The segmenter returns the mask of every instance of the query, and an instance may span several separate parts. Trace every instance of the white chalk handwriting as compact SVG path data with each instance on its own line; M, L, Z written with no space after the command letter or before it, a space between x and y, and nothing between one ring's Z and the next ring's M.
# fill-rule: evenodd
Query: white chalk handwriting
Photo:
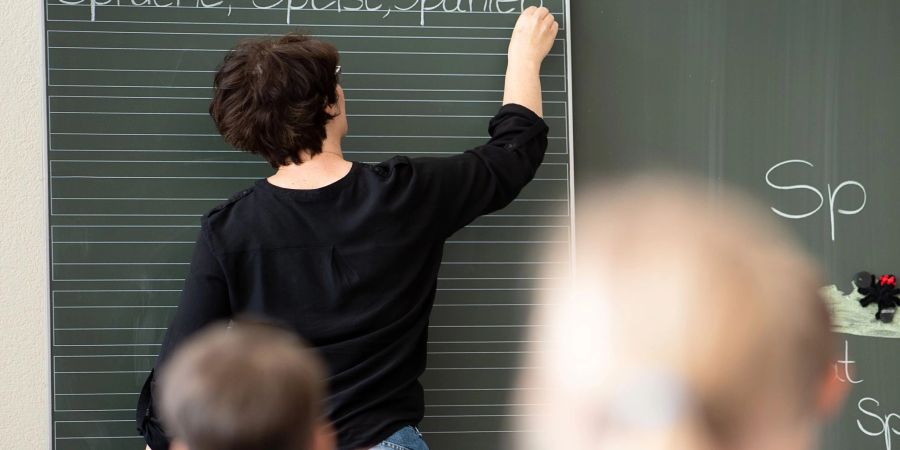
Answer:
M870 396L864 396L856 402L857 417L856 422L859 431L868 436L882 438L885 450L892 450L892 437L900 434L900 414L893 412L886 412L882 410L889 405L884 405L878 400ZM864 382L863 378L854 379L855 360L851 359L850 355L849 342L845 340L843 358L837 361L834 365L835 376L840 382L858 385Z
M286 23L291 25L293 16L300 12L327 11L342 13L364 12L371 13L380 13L383 18L400 13L414 13L419 20L419 25L426 26L426 16L436 13L484 13L517 14L531 6L544 6L544 0L56 0L60 5L83 6L89 9L91 21L97 21L99 11L105 8L123 7L174 8L198 8L219 10L230 17L235 9L279 10L284 12Z
M867 193L865 187L857 181L850 180L841 182L833 189L830 183L826 184L830 219L831 240L835 241L835 213L843 215L857 215L865 208L867 200ZM814 215L824 206L825 200L822 190L806 184L786 185L779 185L772 181L771 176L773 172L783 166L795 164L802 164L811 167L815 166L807 160L794 159L781 162L771 167L765 174L765 181L773 189L786 191L799 190L811 191L818 199L818 204L812 209L803 213L788 213L773 206L771 210L776 214L787 219L802 219ZM854 187L859 189L862 195L861 203L856 209L848 210L837 207L835 203L838 193L846 187Z
M879 401L870 397L864 397L858 401L857 406L859 412L869 417L868 422L870 422L869 426L865 426L860 419L857 419L857 425L860 431L868 436L877 437L883 437L886 450L892 450L892 435L900 435L900 430L894 427L900 426L900 414L894 413L884 413L880 411L874 411L881 406ZM874 424L874 429L870 427Z

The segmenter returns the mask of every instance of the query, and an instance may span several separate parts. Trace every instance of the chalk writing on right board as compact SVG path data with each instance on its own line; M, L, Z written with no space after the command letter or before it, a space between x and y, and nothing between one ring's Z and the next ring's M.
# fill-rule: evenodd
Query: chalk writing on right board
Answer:
M857 425L861 432L867 435L875 437L879 436L883 436L885 443L885 450L892 450L892 434L900 435L900 431L893 427L892 420L895 425L900 426L900 414L896 413L889 413L882 416L870 410L871 409L879 408L881 405L879 401L870 397L864 397L859 400L857 404L858 410L862 413L872 418L870 421L875 423L875 431L871 431L864 426L858 418Z
M857 181L849 180L839 183L833 190L831 183L825 184L828 196L828 210L830 218L831 241L835 240L836 233L835 228L835 213L843 215L857 215L865 208L867 201L867 193L865 187ZM810 211L798 213L789 213L772 206L771 210L776 214L784 218L797 220L806 218L815 214L824 206L825 198L821 190L815 187L806 184L780 185L772 181L771 176L775 170L787 165L798 164L815 167L811 162L799 159L794 159L781 162L771 167L765 174L765 182L774 189L787 191L794 190L806 190L815 194L818 198L818 204ZM836 200L839 192L846 187L858 187L862 194L862 202L856 209L850 210L840 208L836 206Z
M856 402L858 412L865 416L864 421L859 418L855 421L859 430L866 435L873 437L880 437L884 439L885 450L892 450L892 434L900 435L900 431L894 426L900 426L900 414L894 412L884 413L880 411L883 407L880 401L870 396L864 396ZM839 381L846 383L857 384L863 383L863 379L854 380L851 375L851 366L856 362L850 359L849 344L845 339L844 359L835 364L835 375ZM843 366L844 377L840 377L838 366Z
M852 370L855 367L856 361L850 359L849 350L849 342L845 340L844 342L845 346L844 355L843 359L836 361L834 365L835 377L841 382L855 384L863 383L864 379L855 379ZM843 376L841 376L841 372L843 372Z

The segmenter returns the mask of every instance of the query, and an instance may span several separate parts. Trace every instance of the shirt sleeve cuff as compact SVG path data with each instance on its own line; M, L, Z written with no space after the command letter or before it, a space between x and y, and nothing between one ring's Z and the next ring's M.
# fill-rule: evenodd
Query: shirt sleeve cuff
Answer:
M513 103L509 103L504 105L503 105L497 114L497 118L507 114L513 114L525 117L526 118L533 122L539 122L544 120L534 112L528 108L519 104Z

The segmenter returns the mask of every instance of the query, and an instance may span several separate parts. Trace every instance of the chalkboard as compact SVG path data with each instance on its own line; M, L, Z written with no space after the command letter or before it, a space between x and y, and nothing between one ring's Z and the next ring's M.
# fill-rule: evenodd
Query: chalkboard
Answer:
M875 306L864 309L849 296L856 271L900 272L900 47L900 2L889 0L589 0L572 4L574 104L577 187L594 179L650 168L692 172L708 179L711 193L725 182L750 191L802 241L827 271L829 285L822 291L834 310L842 359L834 374L853 386L841 415L824 431L823 448L837 450L890 449L900 435L886 430L886 421L900 431L900 339L900 319L887 326L874 321ZM589 208L588 199L576 197L576 209ZM791 274L773 273L774 278Z
M132 420L138 390L152 364L179 296L201 214L272 171L264 162L233 150L221 140L206 112L213 72L227 50L240 39L303 30L334 43L340 49L351 132L344 144L347 157L362 162L380 162L396 154L415 156L455 154L486 141L488 119L500 108L507 42L519 10L541 1L499 0L45 0L52 282L53 442L57 450L142 448ZM433 449L494 449L516 428L508 418L533 294L541 285L541 266L548 264L566 273L571 211L571 126L567 33L565 25L542 72L546 119L551 128L548 154L535 179L512 205L463 229L447 243L431 325L428 368L422 379L427 397L426 418L421 427ZM545 0L563 25L569 19L566 0ZM545 254L562 255L548 262Z

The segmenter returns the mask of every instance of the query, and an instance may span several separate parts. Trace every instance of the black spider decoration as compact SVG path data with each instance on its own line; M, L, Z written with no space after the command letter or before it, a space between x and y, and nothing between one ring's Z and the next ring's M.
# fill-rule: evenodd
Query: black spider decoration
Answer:
M873 303L877 303L878 307L878 311L875 316L877 320L887 323L892 322L894 316L900 304L900 288L897 287L897 278L892 274L884 274L876 281L875 275L869 275L869 280L862 279L863 283L858 289L859 293L866 296L859 300L861 305L865 307Z

